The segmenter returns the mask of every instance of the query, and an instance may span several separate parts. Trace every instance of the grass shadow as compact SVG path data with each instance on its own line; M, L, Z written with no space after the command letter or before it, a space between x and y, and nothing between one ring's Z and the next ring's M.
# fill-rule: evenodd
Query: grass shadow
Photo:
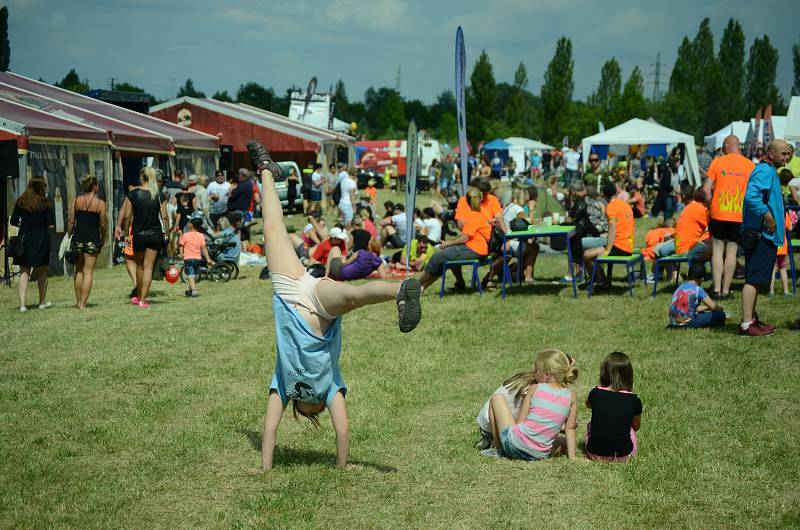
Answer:
M333 468L336 464L335 454L331 452L324 452L316 450L298 449L276 445L274 459L274 466L303 466L317 464L329 465ZM350 459L349 463L364 467L372 468L378 472L386 474L391 473L398 472L398 468L372 462ZM238 432L246 437L252 448L260 452L262 441L262 433L250 430L239 430Z

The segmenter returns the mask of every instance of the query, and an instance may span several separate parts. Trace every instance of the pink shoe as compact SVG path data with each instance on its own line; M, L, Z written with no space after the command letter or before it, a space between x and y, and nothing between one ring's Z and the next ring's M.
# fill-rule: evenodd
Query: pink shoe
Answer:
M130 300L132 305L136 305L137 307L140 303L140 299L137 297L139 296L132 296Z
M143 308L150 308L150 304L148 303L144 300L140 300L138 306L138 307Z

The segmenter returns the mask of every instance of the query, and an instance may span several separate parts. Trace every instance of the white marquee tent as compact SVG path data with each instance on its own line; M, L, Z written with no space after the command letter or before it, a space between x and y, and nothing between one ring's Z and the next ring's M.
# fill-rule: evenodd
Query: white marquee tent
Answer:
M800 143L800 96L793 96L791 99L787 116L783 137L786 141L796 143L794 144Z
M681 143L686 145L686 153L684 162L690 182L695 186L701 183L694 139L691 135L677 131L649 121L636 118L600 133L583 139L582 144L584 156L584 162L586 164L593 145L639 145L666 144L671 147Z
M717 149L721 148L726 137L732 134L738 137L741 145L745 144L750 127L750 123L745 121L734 121L722 128L718 131L710 135L705 136L705 150L710 153L712 153Z
M509 152L509 157L513 158L517 163L518 171L523 172L527 166L527 161L531 153L536 150L543 151L553 150L553 147L538 141L521 137L509 137L504 140L510 145Z

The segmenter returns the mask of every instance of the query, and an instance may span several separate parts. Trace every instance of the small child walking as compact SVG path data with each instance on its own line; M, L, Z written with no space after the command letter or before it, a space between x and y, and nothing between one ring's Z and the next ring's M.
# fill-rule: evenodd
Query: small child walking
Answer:
M641 400L633 391L633 370L629 357L623 352L612 352L602 362L600 370L600 384L590 391L585 405L592 411L591 422L587 425L586 444L586 451L588 459L614 462L625 462L636 455L638 447L635 431L639 430L642 410Z
M790 296L787 271L788 257L788 247L786 239L790 237L789 233L793 226L789 212L786 212L785 217L785 224L787 232L783 245L777 249L776 260L770 284L769 296L774 296L775 274L779 273L784 293L784 296Z
M209 266L214 265L214 261L210 257L207 248L204 234L202 232L203 221L199 218L193 218L188 222L189 230L183 233L179 240L179 245L182 250L184 264L184 268L189 284L189 289L185 293L185 297L198 297L197 284L197 276L202 263L201 256L205 259Z
M493 395L490 401L489 414L491 430L499 454L508 458L531 461L561 455L566 451L568 458L574 461L576 452L577 405L575 391L566 387L577 379L578 373L575 360L560 350L548 349L539 353L534 364L534 383L529 386L516 418L503 395ZM565 423L566 438L558 434Z
M726 315L721 305L714 302L700 284L705 276L705 265L700 262L693 262L689 268L688 275L688 281L680 285L673 295L669 312L670 328L697 328L716 327L724 325L726 319Z
M522 371L515 374L494 391L492 395L484 404L476 420L478 424L481 440L475 445L479 450L488 449L493 444L493 438L489 415L490 402L493 396L499 395L503 397L511 410L513 417L518 417L520 407L529 387L536 382L534 371Z

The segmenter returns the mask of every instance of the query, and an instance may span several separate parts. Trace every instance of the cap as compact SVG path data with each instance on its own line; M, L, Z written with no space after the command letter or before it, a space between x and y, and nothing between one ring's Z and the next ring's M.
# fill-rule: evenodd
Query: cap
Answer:
M197 175L190 175L188 179L188 182L191 183L197 183L199 179Z
M334 227L330 229L329 233L329 237L341 240L346 241L347 237L347 235L343 230L338 227Z

